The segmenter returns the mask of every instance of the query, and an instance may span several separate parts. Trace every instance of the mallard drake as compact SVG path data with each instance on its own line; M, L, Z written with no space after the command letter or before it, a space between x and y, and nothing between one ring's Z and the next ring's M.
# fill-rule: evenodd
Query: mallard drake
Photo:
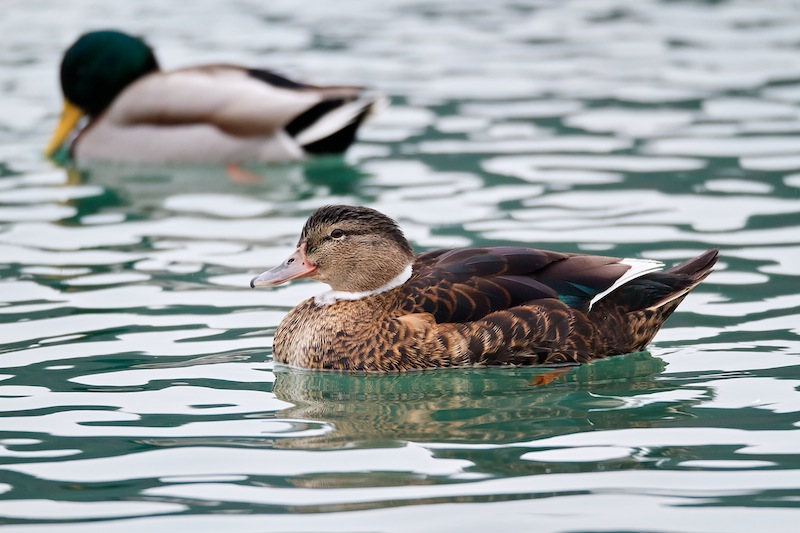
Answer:
M83 35L65 52L60 72L64 106L60 121L45 152L50 157L66 144L75 160L153 163L230 163L298 160L308 155L342 153L350 146L359 127L368 115L386 102L383 97L356 86L317 86L296 82L270 71L223 64L190 67L172 71L161 71L152 49L141 39L116 31L94 31Z
M396 221L371 208L338 205L322 207L313 213L303 227L296 250L284 262L252 279L251 287L276 285L306 276L330 285L331 290L298 304L281 322L274 336L274 361L295 367L352 371L394 371L479 365L568 365L643 350L684 297L710 274L719 252L713 249L665 271L661 262L643 259L626 259L504 246L429 251L415 256Z

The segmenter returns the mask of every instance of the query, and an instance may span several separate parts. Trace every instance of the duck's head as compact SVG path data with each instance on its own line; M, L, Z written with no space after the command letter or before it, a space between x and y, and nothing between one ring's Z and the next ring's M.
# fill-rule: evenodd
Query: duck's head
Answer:
M152 49L141 39L113 30L89 32L83 35L66 51L61 64L60 77L62 90L64 97L64 108L58 125L46 150L46 155L51 155L60 147L83 116L98 116L133 81L159 68Z
M307 277L326 283L335 291L358 292L373 291L385 286L400 275L414 260L413 250L395 221L383 214L370 208L340 205L321 207L309 217L302 231L296 250L282 264L253 278L250 287L278 285L290 280Z

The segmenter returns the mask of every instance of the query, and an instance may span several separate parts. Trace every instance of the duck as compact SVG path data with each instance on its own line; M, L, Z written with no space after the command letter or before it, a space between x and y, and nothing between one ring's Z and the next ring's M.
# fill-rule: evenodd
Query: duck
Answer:
M476 247L432 250L416 255L396 221L376 210L363 206L331 205L316 209L306 221L294 252L282 263L250 280L251 288L271 286L306 277L329 284L330 290L301 302L282 319L273 338L273 359L281 365L316 370L390 372L452 367L491 366L555 366L576 365L611 356L643 351L684 297L709 275L718 257L717 248L665 270L661 261L567 253L512 246Z
M143 39L115 30L99 30L83 34L65 51L60 69L60 79L64 100L63 112L45 152L51 158L64 151L76 162L96 162L170 164L229 164L297 161L310 156L344 153L354 141L359 126L389 103L383 95L359 86L321 86L298 82L269 70L228 64L199 65L167 71L161 70L153 50Z

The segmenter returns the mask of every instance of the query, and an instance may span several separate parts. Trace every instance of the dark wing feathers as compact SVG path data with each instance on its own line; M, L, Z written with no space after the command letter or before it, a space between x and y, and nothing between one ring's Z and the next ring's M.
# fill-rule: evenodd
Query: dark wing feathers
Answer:
M407 295L404 310L408 312L424 312L433 314L437 322L465 322L479 319L490 313L541 299L559 299L571 307L585 311L592 297L610 287L629 267L615 262L619 259L605 257L574 255L531 249L512 247L493 247L489 248L469 248L428 252L418 256L414 266L414 274L405 286Z
M439 257L445 254L449 250L445 249L438 249L421 253L416 256L414 266L414 270L424 269L431 265L435 263Z
M286 77L266 69L251 68L246 70L249 75L276 87L291 89L315 89L315 86L297 82Z
M677 280L662 273L654 273L631 281L614 291L612 299L614 304L624 308L635 309L643 309L681 290L674 282Z
M501 275L491 278L513 296L510 298L521 303L545 297L554 298L558 298L558 293L552 288L533 277Z
M539 279L554 289L558 294L559 299L571 307L586 312L591 299L608 288L626 272L631 267L620 263L618 258L595 256L571 255L567 260L552 264L542 272L538 274Z
M338 98L336 99L324 100L318 103L296 117L288 124L284 128L289 135L293 137L297 135L301 132L306 129L336 108L344 104L345 100Z
M568 255L555 252L512 247L493 247L491 248L468 248L452 250L438 256L437 267L483 276L489 276L501 274L524 275L533 274L547 266L566 257Z
M323 121L327 115L332 114L335 110L359 99L363 94L364 88L356 86L319 86L298 82L266 69L249 69L245 71L251 76L275 87L297 91L312 91L320 95L320 101L305 110L283 127L289 136L296 138L314 125ZM308 154L336 154L344 152L355 140L357 131L361 124L369 115L376 102L369 103L365 102L357 114L348 120L337 123L337 127L325 137L305 142L302 147Z
M617 305L632 309L643 309L656 305L677 295L688 292L709 275L718 257L718 250L713 249L662 272L654 272L633 280L613 292L613 301Z

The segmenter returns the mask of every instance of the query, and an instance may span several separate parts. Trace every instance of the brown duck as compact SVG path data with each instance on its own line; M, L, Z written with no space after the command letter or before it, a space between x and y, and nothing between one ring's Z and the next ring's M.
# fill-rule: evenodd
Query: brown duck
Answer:
M396 222L378 211L363 207L337 205L322 207L311 215L304 226L295 252L282 264L252 279L251 286L271 286L307 276L326 283L333 289L298 304L281 322L274 337L274 361L301 368L380 372L479 365L559 365L584 363L594 359L643 350L684 297L710 273L719 253L713 249L665 271L659 261L572 254L517 247L487 247L429 251L416 256Z

